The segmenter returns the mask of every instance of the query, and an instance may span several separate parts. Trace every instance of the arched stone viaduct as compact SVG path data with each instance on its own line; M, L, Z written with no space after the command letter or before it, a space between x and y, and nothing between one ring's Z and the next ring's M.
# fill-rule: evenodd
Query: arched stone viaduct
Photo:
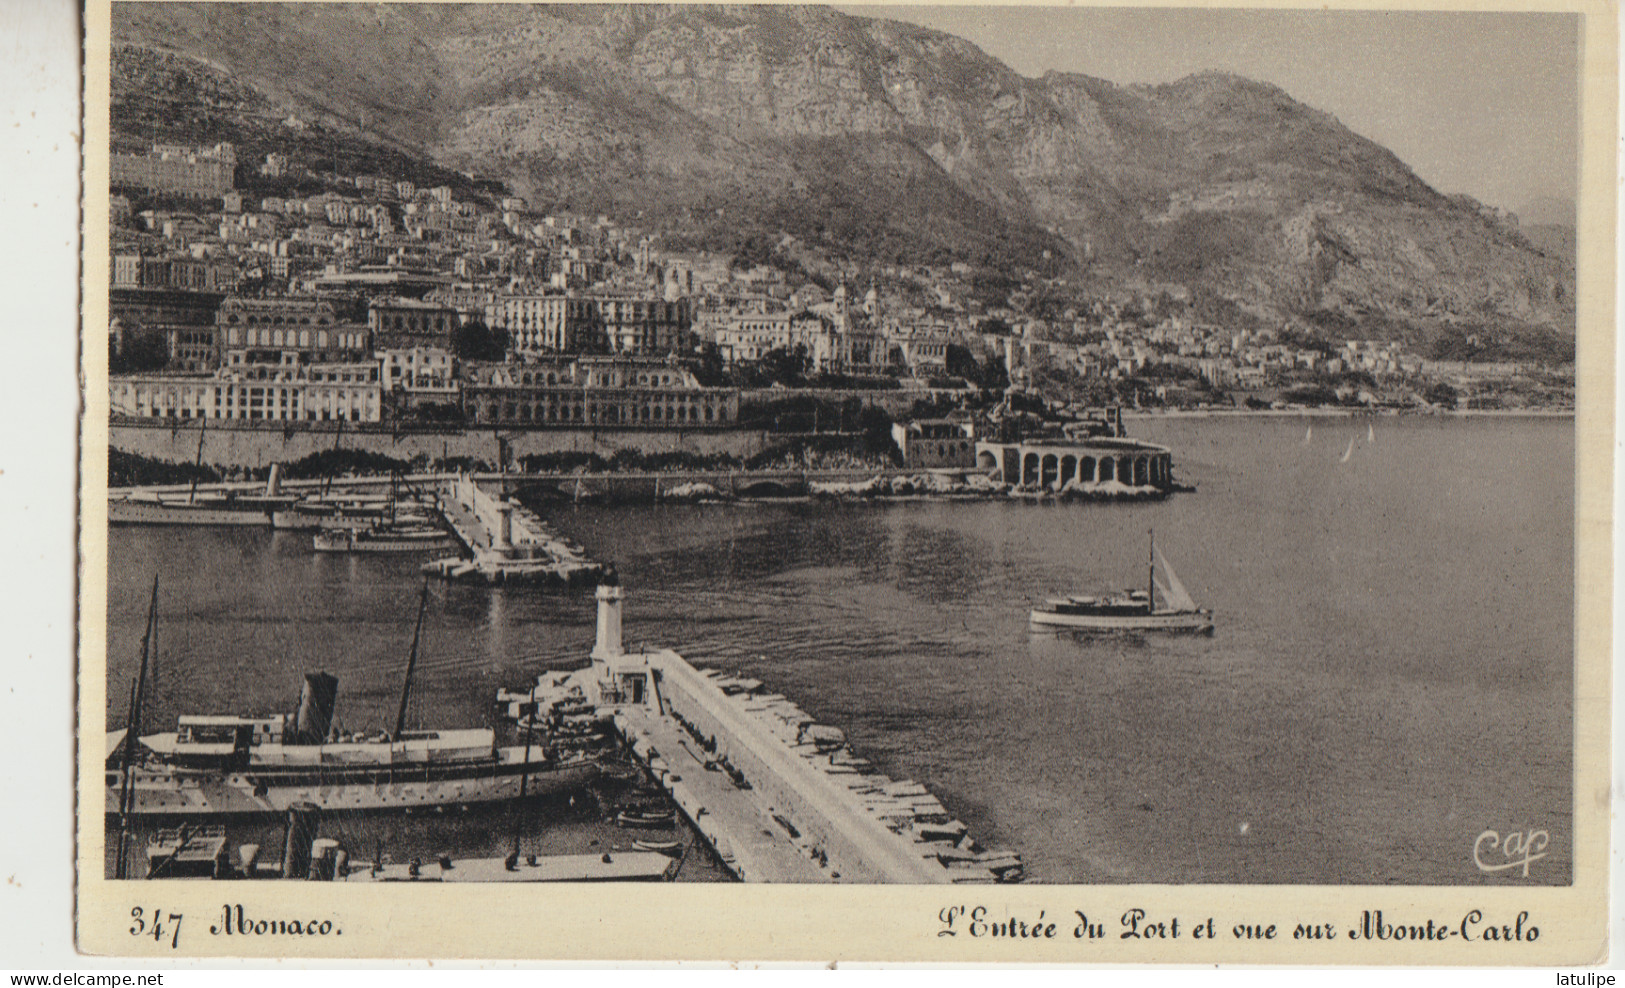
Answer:
M1113 481L1131 487L1151 487L1166 490L1173 486L1170 451L1165 447L1132 439L1094 438L1086 440L1037 439L1016 443L980 442L976 443L977 469L994 473L1001 482L1023 488L1060 490L1068 485L1089 486Z

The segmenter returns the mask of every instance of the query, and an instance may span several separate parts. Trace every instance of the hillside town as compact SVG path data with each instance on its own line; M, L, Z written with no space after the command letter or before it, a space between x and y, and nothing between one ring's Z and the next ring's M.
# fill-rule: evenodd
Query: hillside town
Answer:
M1435 359L1392 340L1333 339L1306 326L1204 318L1213 307L1172 285L1100 296L1030 269L994 286L967 264L844 267L816 260L787 234L767 261L803 258L794 265L667 248L660 234L613 217L544 212L488 183L427 187L374 175L315 174L275 152L250 163L224 142L206 148L168 145L112 156L110 390L114 418L465 425L469 427L715 429L737 428L755 396L784 397L802 389L855 393L896 412L917 396L938 416L946 409L985 410L1010 391L1037 408L1120 406L1145 409L1249 410L1326 406L1427 411L1572 407L1573 363L1471 359L1479 339L1463 336L1467 359ZM304 195L259 195L265 187L321 190Z

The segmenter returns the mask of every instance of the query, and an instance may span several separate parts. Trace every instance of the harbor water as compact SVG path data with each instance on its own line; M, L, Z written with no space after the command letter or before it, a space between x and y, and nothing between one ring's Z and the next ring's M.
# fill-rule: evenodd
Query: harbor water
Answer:
M1032 503L1012 500L596 506L536 503L542 516L622 575L628 645L672 646L693 662L753 677L846 734L853 749L891 777L920 780L985 844L1021 852L1029 881L1056 883L1568 883L1572 864L1573 422L1567 419L1380 419L1156 419L1133 422L1130 434L1172 447L1176 477L1197 489L1151 504ZM417 602L419 557L315 555L307 532L119 527L110 532L109 723L121 727L155 571L161 575L159 650L146 730L172 729L176 714L288 710L306 670L325 669L339 678L339 717L347 729L383 728L394 718ZM585 657L594 637L591 593L432 584L411 720L429 727L491 725L495 690ZM1030 632L1026 610L1044 596L1145 585L1148 529L1195 598L1216 613L1215 637L1082 637ZM501 855L508 821L352 821L357 842L388 840L395 853ZM628 839L568 806L543 808L527 826L541 852L578 853ZM1521 871L1483 872L1473 862L1477 835L1537 829L1550 833L1549 855ZM718 877L703 861L682 878Z

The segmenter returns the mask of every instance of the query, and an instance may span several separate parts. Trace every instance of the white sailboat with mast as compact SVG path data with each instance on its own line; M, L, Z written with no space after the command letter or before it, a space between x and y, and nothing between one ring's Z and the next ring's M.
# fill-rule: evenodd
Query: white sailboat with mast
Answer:
M1153 533L1149 533L1147 587L1143 590L1132 589L1098 596L1070 596L1048 600L1030 610L1030 622L1033 627L1104 632L1131 631L1149 631L1212 634L1214 627L1212 611L1198 606L1165 558L1156 548Z

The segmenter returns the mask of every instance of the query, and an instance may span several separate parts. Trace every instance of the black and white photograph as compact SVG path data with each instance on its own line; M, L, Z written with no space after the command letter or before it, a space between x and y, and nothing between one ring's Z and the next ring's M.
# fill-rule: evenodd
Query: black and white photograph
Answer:
M728 884L920 886L909 956L1028 929L1014 902L1046 903L1070 942L1168 937L1167 917L1124 907L1089 915L1045 890L1250 888L1254 901L1375 890L1304 936L1487 947L1506 965L1563 936L1533 903L1604 888L1607 810L1576 779L1606 787L1613 269L1587 259L1585 182L1588 12L966 6L113 2L90 19L87 135L105 132L104 162L87 162L80 791L80 878L121 906L110 913L181 952L267 951L256 894L342 904L356 884L414 903L453 883L545 885L508 901L641 901L618 882L669 883L725 903ZM1172 937L1275 939L1212 910L1172 921ZM1464 890L1449 912L1405 911L1381 893ZM159 897L201 889L209 912L163 928ZM304 921L302 951L350 922L340 911Z

